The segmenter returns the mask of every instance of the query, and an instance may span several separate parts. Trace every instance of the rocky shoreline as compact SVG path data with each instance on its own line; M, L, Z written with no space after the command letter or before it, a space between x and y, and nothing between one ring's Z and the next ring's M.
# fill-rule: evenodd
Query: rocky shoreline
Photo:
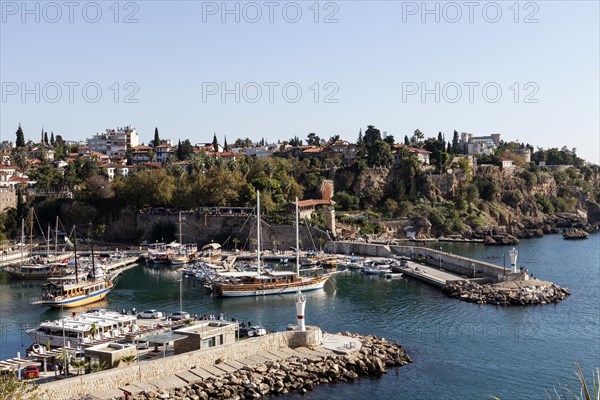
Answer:
M278 362L268 361L251 366L246 366L241 369L218 378L211 378L180 388L164 391L151 391L129 397L133 400L160 399L185 400L232 399L258 399L266 396L296 393L303 394L313 389L315 385L339 382L351 382L363 377L378 377L386 373L388 368L402 366L413 362L400 345L374 336L363 336L346 332L338 334L358 338L362 345L361 350L345 355L332 354L327 356L318 357L316 361L298 357L292 357Z
M495 284L480 284L466 280L456 281L450 283L443 288L442 292L450 297L464 301L480 304L490 304L506 306L524 306L522 305L548 304L564 300L570 293L568 289L559 287L553 283L534 279L530 279L526 281L512 281Z

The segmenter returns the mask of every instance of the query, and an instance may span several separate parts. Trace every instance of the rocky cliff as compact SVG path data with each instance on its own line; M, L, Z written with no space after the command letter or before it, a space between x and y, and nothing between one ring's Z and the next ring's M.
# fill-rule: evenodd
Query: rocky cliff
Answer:
M455 168L454 173L435 175L420 171L416 173L400 168L383 168L356 170L353 176L347 171L336 180L336 190L343 190L359 198L363 210L372 207L382 213L384 230L380 237L386 239L406 237L406 231L418 238L445 237L483 239L489 244L514 244L521 238L538 237L548 233L556 233L568 228L578 228L589 233L597 229L600 222L600 178L597 168L582 170L574 168L540 168L532 165L525 168L502 169L496 166L482 166L467 171ZM405 221L400 227L395 221Z

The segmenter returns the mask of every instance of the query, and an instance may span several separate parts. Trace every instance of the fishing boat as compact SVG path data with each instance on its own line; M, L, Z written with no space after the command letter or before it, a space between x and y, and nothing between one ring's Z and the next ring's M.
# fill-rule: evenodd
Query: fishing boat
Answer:
M104 309L100 309L75 316L66 316L60 319L52 321L46 321L42 323L36 328L26 330L26 334L31 338L33 342L43 345L47 343L53 347L60 347L64 345L68 342L72 346L77 346L111 338L114 338L139 331L136 315L126 315L112 311L108 311Z
M260 208L260 194L257 190L257 263L258 269L254 272L235 272L219 274L222 281L216 282L211 286L214 294L223 297L231 297L254 296L273 295L291 293L297 293L299 290L306 291L322 289L327 281L331 277L331 273L312 277L300 277L299 225L298 199L296 199L296 272L280 271L272 271L268 272L263 269L261 265L261 231Z
M75 232L75 275L48 279L48 282L42 285L42 292L40 297L31 299L31 304L39 304L49 306L53 308L59 308L63 307L68 308L77 307L96 302L105 298L113 287L113 283L111 279L103 276L100 280L96 275L97 270L94 261L94 257L93 242L90 237L91 249L91 274L86 278L79 279L78 266L76 252L76 246L77 240Z

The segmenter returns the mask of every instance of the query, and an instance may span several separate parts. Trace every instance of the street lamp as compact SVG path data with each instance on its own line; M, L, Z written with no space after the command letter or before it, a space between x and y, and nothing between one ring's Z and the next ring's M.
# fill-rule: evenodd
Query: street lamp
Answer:
M183 276L183 272L182 275L180 279L179 280L179 299L180 305L179 309L180 313L183 311L182 304L182 288Z

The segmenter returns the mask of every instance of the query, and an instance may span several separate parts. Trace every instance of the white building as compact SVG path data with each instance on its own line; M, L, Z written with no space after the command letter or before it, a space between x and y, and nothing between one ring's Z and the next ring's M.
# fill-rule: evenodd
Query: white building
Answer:
M492 134L488 136L474 136L470 133L463 132L461 135L461 145L462 145L464 154L470 155L475 154L493 154L494 150L500 145L500 138L501 134Z
M111 157L118 157L122 158L126 157L127 150L138 145L139 143L139 136L136 129L130 126L114 129L106 129L106 133L102 134L98 134L87 140L87 144L90 150L106 154Z

